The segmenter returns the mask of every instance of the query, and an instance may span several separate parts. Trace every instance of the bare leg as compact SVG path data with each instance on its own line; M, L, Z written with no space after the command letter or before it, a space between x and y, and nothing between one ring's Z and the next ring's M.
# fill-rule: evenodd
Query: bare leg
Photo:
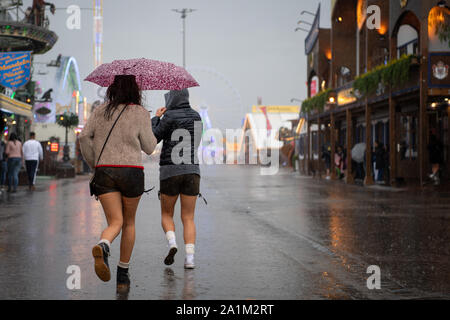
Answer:
M108 226L102 233L101 240L107 240L111 244L120 232L123 223L121 194L118 192L113 192L98 196L102 205L107 220ZM103 281L110 281L111 275L108 263L108 253L104 253L106 249L101 247L100 245L93 246L92 252L95 262L95 271L98 277Z
M120 262L127 263L130 261L135 241L135 217L139 202L141 197L133 198L122 197L123 209L123 221L121 241L120 250Z
M161 193L161 219L162 227L165 233L169 231L175 232L175 225L173 220L174 210L175 205L179 195L173 196L166 195ZM176 244L171 246L168 254L164 261L165 265L170 265L174 263L174 257L177 252ZM174 239L170 240L173 241Z
M108 227L102 232L101 239L107 239L111 244L119 234L121 230L123 223L122 196L120 192L113 192L105 194L99 196L99 199L104 210L108 225Z
M196 229L194 221L195 206L196 204L197 196L188 196L182 194L180 198L181 198L181 217L184 229L184 238L185 244L195 244L196 234Z
M166 194L161 194L161 221L162 227L165 233L169 231L175 231L175 225L173 220L174 210L175 205L178 198L178 195L174 196L164 195Z

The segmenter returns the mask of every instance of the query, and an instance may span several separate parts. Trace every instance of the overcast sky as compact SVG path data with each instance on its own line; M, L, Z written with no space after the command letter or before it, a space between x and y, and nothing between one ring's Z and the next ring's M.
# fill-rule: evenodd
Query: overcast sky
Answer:
M305 32L294 32L302 10L316 11L319 0L115 0L104 0L104 29L103 62L110 62L116 59L122 59L143 57L172 62L182 66L182 40L180 16L170 10L176 8L192 8L198 10L187 17L187 65L203 89L191 92L196 104L207 104L213 122L239 127L244 114L249 111L260 95L264 105L289 105L291 98L304 98L306 94L306 59L304 53ZM50 16L50 28L58 34L59 40L53 49L45 55L35 56L35 61L50 61L60 54L74 56L78 62L82 80L93 70L93 11L82 10L81 30L69 30L66 26L67 12L57 9L56 16ZM77 3L81 8L92 8L93 0L53 0L58 9ZM163 103L161 92L147 94L145 106L154 109ZM97 99L97 86L83 82L83 92L90 102ZM327 25L329 15L329 0L322 2L322 20ZM313 17L304 14L306 20L311 21ZM27 0L25 6L33 1Z

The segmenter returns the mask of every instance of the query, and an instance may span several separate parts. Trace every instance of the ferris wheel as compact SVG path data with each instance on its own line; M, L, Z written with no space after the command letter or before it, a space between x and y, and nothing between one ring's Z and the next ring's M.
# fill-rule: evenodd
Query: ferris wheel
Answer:
M189 88L191 106L201 114L208 115L208 127L218 129L225 133L225 129L234 129L241 128L243 120L246 114L239 91L235 88L230 80L223 74L211 67L203 66L188 66L186 68L189 72L197 81L200 85L199 87ZM146 94L146 101L151 104L151 108L155 110L159 107L164 105L164 101L162 92L156 91L148 91Z
M200 109L206 109L210 120L212 127L225 131L225 129L236 129L242 127L242 120L245 116L246 111L243 105L241 96L238 90L226 76L212 67L204 66L188 66L186 68L201 85L190 89L192 105L200 111Z

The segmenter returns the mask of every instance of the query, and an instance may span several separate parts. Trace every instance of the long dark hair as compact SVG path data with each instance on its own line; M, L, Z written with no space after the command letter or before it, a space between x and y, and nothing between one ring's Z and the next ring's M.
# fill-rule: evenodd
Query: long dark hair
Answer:
M10 134L8 140L14 143L15 146L17 139L18 141L18 137L17 134L13 132L13 133Z
M119 105L123 104L127 105L134 104L141 105L141 92L136 81L135 76L131 75L116 75L113 83L108 88L106 94L106 98L108 103L104 114L105 118L110 119L114 113L117 109Z

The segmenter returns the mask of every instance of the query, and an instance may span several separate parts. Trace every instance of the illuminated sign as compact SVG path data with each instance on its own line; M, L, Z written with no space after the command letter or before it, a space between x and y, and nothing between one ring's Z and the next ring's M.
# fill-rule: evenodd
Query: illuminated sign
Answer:
M338 105L344 105L355 102L357 100L355 96L353 95L352 88L348 88L350 89L345 89L338 92L337 97L337 101Z
M297 113L297 115L300 111L300 106L265 106L267 114L268 113ZM254 113L262 113L261 106L253 106L252 111Z
M4 52L0 54L0 85L14 90L27 84L31 77L31 52Z
M310 97L314 97L318 92L319 78L316 76L315 76L311 79L310 86Z
M50 146L50 151L53 152L59 152L59 144L57 143L51 143Z

